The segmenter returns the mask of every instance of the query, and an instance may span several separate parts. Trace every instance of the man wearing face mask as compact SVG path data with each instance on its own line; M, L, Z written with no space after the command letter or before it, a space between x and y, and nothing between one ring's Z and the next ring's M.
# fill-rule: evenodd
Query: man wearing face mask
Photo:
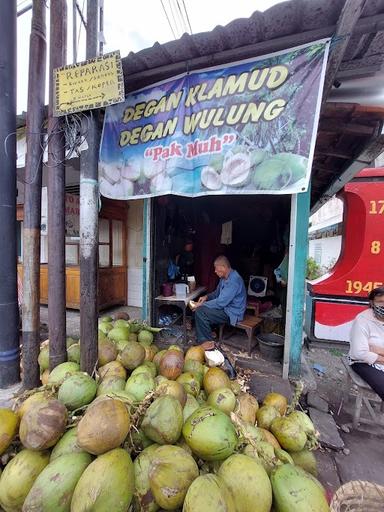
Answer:
M353 370L360 375L384 401L384 287L379 287L372 290L369 294L370 308L357 315L352 325L349 356Z

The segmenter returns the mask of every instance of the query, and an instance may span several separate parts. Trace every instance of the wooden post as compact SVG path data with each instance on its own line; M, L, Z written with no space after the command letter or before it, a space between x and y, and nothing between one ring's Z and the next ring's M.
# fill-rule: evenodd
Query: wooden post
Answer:
M49 91L50 95L48 119L48 209L48 304L49 336L50 342L49 359L50 371L59 364L67 360L66 343L66 307L65 230L65 152L64 148L65 138L63 131L64 126L63 118L53 118L54 85L53 80L53 69L66 65L67 14L66 0L51 0L50 11L50 84Z
M27 144L28 150L26 156L23 243L23 309L22 318L23 340L23 386L27 389L31 389L39 385L40 380L39 375L38 359L40 343L40 244L42 167L43 157L43 126L45 118L45 88L46 66L46 6L44 0L34 0L33 5L29 53L28 103L27 122Z
M283 378L287 379L289 375L293 377L299 377L301 368L301 357L303 334L303 320L305 295L306 272L308 248L308 234L310 203L310 186L306 192L298 194L293 194L291 198L291 208L289 254L288 281L287 290L287 302L283 372Z

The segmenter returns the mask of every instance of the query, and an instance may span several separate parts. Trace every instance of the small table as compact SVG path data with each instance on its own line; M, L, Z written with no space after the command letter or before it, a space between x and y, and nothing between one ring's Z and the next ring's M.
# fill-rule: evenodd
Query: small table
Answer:
M159 323L159 309L161 306L170 305L179 307L182 311L182 315L184 334L184 341L187 341L186 311L189 302L203 294L206 290L205 286L200 286L195 289L184 297L177 295L172 295L166 297L162 295L155 297L155 311L156 325L160 324Z

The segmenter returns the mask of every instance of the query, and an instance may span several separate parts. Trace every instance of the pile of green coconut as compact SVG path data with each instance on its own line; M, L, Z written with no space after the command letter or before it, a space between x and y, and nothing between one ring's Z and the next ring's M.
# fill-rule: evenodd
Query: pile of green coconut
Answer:
M99 350L98 369L93 377L79 370L79 342L68 338L68 362L58 365L52 372L48 372L49 340L42 344L39 360L43 386L17 398L13 409L0 409L0 508L6 512L141 512L172 511L195 512L329 512L324 488L318 480L314 451L318 444L314 427L308 416L297 408L297 395L289 405L285 396L270 392L259 405L255 397L244 391L236 380L231 381L221 368L205 366L205 351L196 345L185 352L175 344L162 351L154 343L157 329L132 320L105 318L99 320Z

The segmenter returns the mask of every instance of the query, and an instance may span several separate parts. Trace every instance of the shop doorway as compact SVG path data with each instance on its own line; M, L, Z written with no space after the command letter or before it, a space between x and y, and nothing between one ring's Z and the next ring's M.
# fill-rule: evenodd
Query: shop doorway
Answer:
M223 254L228 257L233 268L237 270L244 280L248 293L248 305L256 304L261 313L280 307L282 311L282 317L279 323L280 334L283 330L285 322L286 294L274 272L283 260L288 248L290 212L290 196L283 195L231 196L189 198L174 196L164 196L154 199L153 218L152 298L162 295L166 283L174 284L185 280L185 274L194 276L197 286L204 286L208 292L213 291L217 285L218 279L214 272L213 262L218 255Z

